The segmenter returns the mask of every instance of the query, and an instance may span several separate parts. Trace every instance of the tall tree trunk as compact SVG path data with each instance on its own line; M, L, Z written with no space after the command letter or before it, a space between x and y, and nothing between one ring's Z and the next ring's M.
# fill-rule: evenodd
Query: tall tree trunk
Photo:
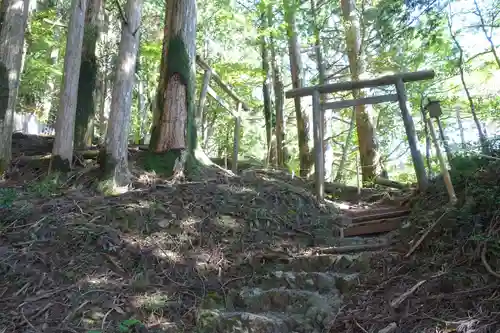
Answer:
M139 31L143 0L128 0L125 9L125 16L122 20L122 27L121 38L118 56L117 70L112 92L112 98L110 116L106 139L105 150L101 157L101 166L107 179L111 181L113 187L121 187L129 184L130 180L130 173L128 167L128 137L130 125L132 98L132 94L135 80L135 67L139 44Z
M460 109L461 108L457 107L455 109L455 114L461 141L460 141L462 149L464 146L465 148L465 135L462 121L460 113Z
M284 0L283 4L285 11L285 17L287 24L287 29L289 53L292 81L292 85L294 89L301 88L303 85L302 72L302 65L299 40L297 35L296 18L296 11L299 4L296 0L292 1ZM307 114L302 111L300 97L294 97L294 103L298 138L300 167L300 176L305 177L307 176L311 168L312 162L312 158L309 147L309 120Z
M21 68L24 39L28 15L29 0L3 0L0 6L0 177L3 177L11 162L11 151L13 124Z
M275 101L276 117L275 133L276 139L276 161L278 166L283 168L285 159L284 148L284 141L285 137L284 132L284 95L283 82L281 76L281 72L280 63L278 59L278 54L274 36L274 34L271 29L269 41L269 46L271 55L271 64L273 83ZM274 16L272 3L269 3L267 9L268 27L273 27L273 18Z
M100 19L101 0L88 0L88 6L85 19L84 37L82 49L77 101L75 125L75 133L74 140L75 148L80 149L85 149L88 143L86 139L91 133L90 127L95 113L96 106L94 96L96 92L98 73L98 65L96 51L97 43L101 26Z
M362 175L363 182L369 181L381 173L380 157L376 140L374 127L369 112L369 107L364 105L356 106L356 120ZM341 0L342 13L346 30L346 39L347 51L352 80L357 82L364 71L361 46L361 37L359 23L354 10L354 0ZM359 90L353 90L353 95L354 99L362 98L365 94Z
M169 25L170 13L166 9L164 20L164 36L162 44L162 51L160 63L159 74L159 81L155 99L155 104L153 110L153 116L151 128L150 142L149 146L149 150L154 151L156 150L156 142L157 144L160 128L160 121L164 108L164 104L165 96L163 95L165 88L166 82L165 78L167 70L166 68L167 60L167 49L169 41L168 36L169 30L168 32Z
M106 136L106 126L107 128L106 118L109 113L108 101L108 93L109 81L108 74L110 66L110 59L108 47L110 30L109 25L109 16L105 10L104 1L101 1L101 12L103 16L102 21L102 33L100 34L98 42L101 46L98 51L100 51L98 56L102 64L99 69L98 74L99 78L97 81L97 89L96 93L98 97L98 124L100 144L104 144Z
M468 100L472 116L476 126L481 147L483 152L487 152L487 143L486 137L483 131L481 123L477 115L476 111L475 104L471 95L468 87L465 80L465 72L463 64L464 62L464 52L462 47L458 40L456 35L453 31L452 24L452 18L448 15L448 26L450 34L454 43L456 47L459 51L459 57L457 65L459 70L460 78L463 88Z
M197 137L195 119L195 60L196 52L195 48L196 28L196 0L167 0L167 23L165 29L164 44L163 67L165 71L161 76L158 97L162 111L158 120L153 129L150 147L157 153L168 153L166 172L181 176L188 161L187 172L191 171L194 162L210 163L208 159L197 147Z
M66 45L66 52L64 62L64 72L61 86L60 101L57 119L55 129L56 133L53 148L53 155L52 166L58 170L69 170L72 164L74 137L74 131L76 112L77 95L81 60L81 53L83 40L85 16L87 0L73 0L71 7L71 15L68 29Z
M264 109L263 107L265 121L267 150L268 151L270 150L272 138L273 118L270 88L269 84L270 80L269 56L268 47L266 40L265 30L267 29L267 14L264 9L261 15L261 50L262 66L262 70L264 77L262 88L263 94ZM266 156L266 160L269 161L271 156Z

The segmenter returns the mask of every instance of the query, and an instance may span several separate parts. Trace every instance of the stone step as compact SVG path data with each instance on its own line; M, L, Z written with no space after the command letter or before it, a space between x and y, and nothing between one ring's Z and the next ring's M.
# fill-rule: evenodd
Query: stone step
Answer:
M327 324L318 325L313 318L308 318L307 315L295 314L288 314L277 312L269 312L257 313L242 311L234 311L228 312L217 310L202 310L197 317L196 333L292 333L320 333L324 332ZM325 323L328 320L332 320L333 317L329 318L324 320Z
M304 315L309 323L316 326L321 326L330 319L330 316L336 313L341 303L341 296L338 291L322 294L310 291L296 289L276 288L265 290L258 288L243 288L234 300L234 304L237 308L241 308L251 312L281 312L289 315L294 314Z
M198 333L241 333L245 332L274 333L292 333L290 327L293 326L293 320L284 314L274 313L255 313L235 311L233 312L226 312L218 310L201 310L197 318L197 327L195 331Z
M268 289L284 287L292 289L299 289L308 291L329 292L338 290L341 293L345 293L352 289L350 288L358 283L358 274L354 273L350 274L321 272L303 272L281 271L276 271L254 278L252 285L257 286L263 289Z
M371 257L373 256L373 252L358 252L360 253L346 254L303 254L288 258L279 262L263 262L255 268L257 272L268 272L271 270L276 270L298 272L328 272L351 273L359 273L368 270Z

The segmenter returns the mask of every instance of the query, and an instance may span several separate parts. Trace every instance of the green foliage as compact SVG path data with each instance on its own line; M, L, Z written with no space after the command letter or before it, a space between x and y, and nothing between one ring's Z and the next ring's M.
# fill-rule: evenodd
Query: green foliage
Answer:
M39 197L48 197L52 196L57 195L61 192L60 188L62 184L63 175L59 173L53 173L37 181L32 182L28 184L28 189L27 187L28 192L32 193Z
M4 208L10 208L14 202L17 197L16 189L12 188L0 188L0 209Z
M145 152L142 159L143 167L148 171L153 171L162 176L167 178L172 176L173 172L172 172L175 164L175 160L180 157L180 151L176 150L169 150L168 152L164 153Z

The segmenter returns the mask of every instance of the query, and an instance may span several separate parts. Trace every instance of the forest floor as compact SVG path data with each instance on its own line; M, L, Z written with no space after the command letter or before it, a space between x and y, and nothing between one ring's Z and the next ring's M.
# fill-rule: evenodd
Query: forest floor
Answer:
M341 212L332 205L319 204L298 178L289 181L272 173L249 172L240 177L221 171L202 181L172 182L140 168L139 163L132 162L132 170L136 178L133 190L117 196L104 196L95 190L96 171L90 163L66 175L46 175L46 160L32 162L24 156L50 154L50 138L18 136L14 140L14 160L11 175L0 187L0 332L194 332L200 319L200 310L213 303L228 303L228 294L253 284L267 268L300 261L300 271L317 270L330 264L313 258L302 259L329 247L370 241L374 237L343 240L336 237L336 229L343 221ZM498 201L500 197L500 163L484 161L453 176L459 200L457 207L449 207L443 185L438 178L427 191L411 200L412 212L406 224L392 236L389 248L372 252L363 267L353 266L348 269L363 272L342 296L342 304L334 308L322 330L333 332L442 332L499 332L500 326L500 218ZM335 199L359 203L351 194L339 193ZM367 190L364 200L382 197ZM133 162L141 159L131 154Z

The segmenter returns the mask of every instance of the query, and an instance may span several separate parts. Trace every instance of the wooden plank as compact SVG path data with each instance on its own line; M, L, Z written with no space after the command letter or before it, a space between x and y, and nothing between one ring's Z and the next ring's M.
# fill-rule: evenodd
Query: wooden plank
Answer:
M237 110L235 118L234 135L233 150L232 169L233 173L237 174L238 168L238 153L239 149L240 131L241 117L240 117L242 106L242 102L238 102Z
M369 221L379 220L384 219L409 216L410 210L406 209L398 209L400 210L395 210L376 213L357 216L353 216L351 219L351 223L353 224L357 224Z
M242 106L243 110L247 111L251 110L249 108L243 101L234 91L230 86L223 82L223 81L219 75L198 55L196 55L196 62L202 69L207 70L211 70L212 74L212 79L232 98L237 102L242 103Z
M323 118L323 113L321 109L320 95L318 91L314 91L313 94L312 108L313 110L313 132L314 138L315 160L315 185L316 193L318 200L322 201L324 198L324 163L323 140L322 126Z
M379 78L369 80L353 81L344 82L308 87L293 89L286 92L285 96L288 98L311 96L314 90L318 90L321 94L338 92L343 91L349 91L355 89L360 89L373 87L377 87L395 84L398 80L402 80L404 82L411 82L423 80L433 79L435 75L434 70L425 70L416 72L402 73L384 76Z
M235 115L234 114L231 108L210 86L208 86L207 91L208 94L219 103L219 104L233 115Z
M457 202L457 198L454 189L451 179L450 175L446 166L446 164L442 153L440 147L435 131L432 120L433 119L429 118L427 120L430 134L436 150L436 154L438 157L442 175L445 183L450 200L450 203L454 204Z
M419 190L425 190L428 185L428 181L424 163L423 158L418 147L418 142L415 129L414 123L407 105L407 99L405 87L403 80L400 78L395 84L398 96L398 100L403 120L406 133L416 174Z
M402 223L402 219L399 217L389 219L384 219L366 222L354 224L344 229L344 237L357 236L378 233L387 232L395 230L399 228Z
M208 92L209 84L211 76L211 70L209 69L205 70L203 80L202 86L200 92L198 107L196 115L197 123L200 124L202 115L206 100L206 97Z
M398 94L389 94L387 95L377 96L361 98L353 100L347 100L325 103L323 105L323 110L333 110L352 107L358 106L360 105L375 104L387 102L398 102Z

